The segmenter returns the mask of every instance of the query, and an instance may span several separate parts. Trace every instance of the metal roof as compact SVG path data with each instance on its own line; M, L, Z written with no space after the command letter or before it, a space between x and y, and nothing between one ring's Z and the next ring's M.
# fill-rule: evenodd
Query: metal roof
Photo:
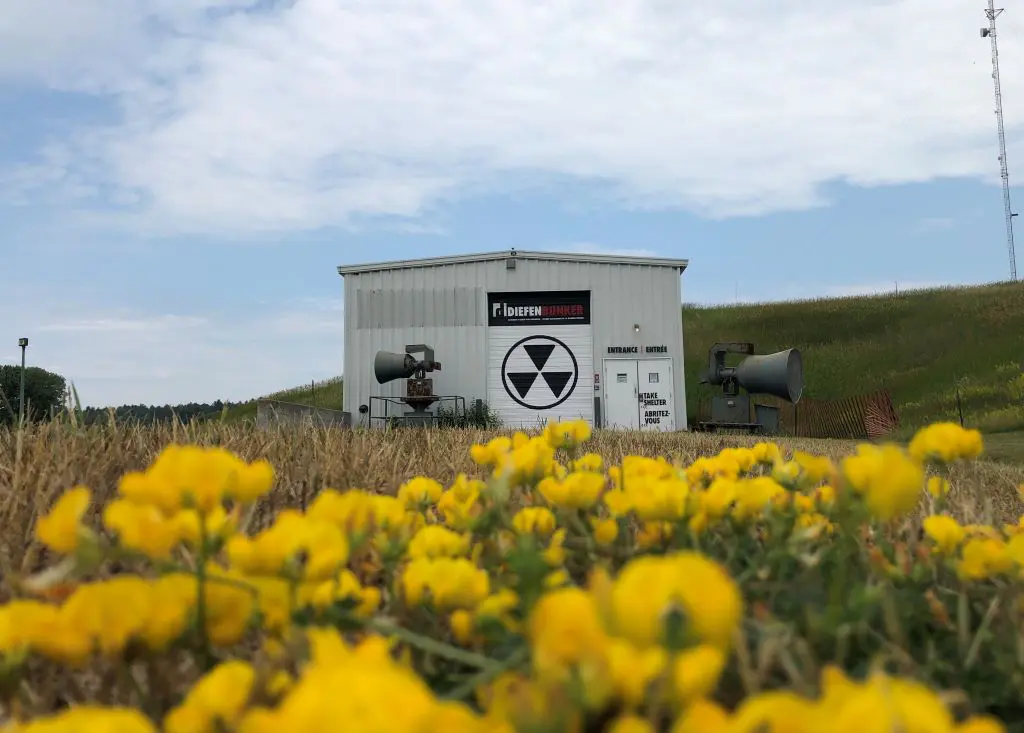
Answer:
M563 262L573 262L593 264L632 265L673 268L682 273L688 265L687 259L599 254L523 251L514 249L494 252L446 256L338 266L337 271L341 276L379 271L432 267L504 260L512 256L518 259Z

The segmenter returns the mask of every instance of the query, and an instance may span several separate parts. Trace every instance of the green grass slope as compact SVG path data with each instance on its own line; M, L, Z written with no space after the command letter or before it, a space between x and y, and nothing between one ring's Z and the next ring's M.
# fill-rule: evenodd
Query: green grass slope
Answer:
M697 383L707 364L709 349L717 341L747 341L755 343L756 353L765 354L792 347L802 350L807 396L825 399L850 396L882 388L890 389L900 413L903 433L933 420L958 419L957 396L958 390L966 423L989 433L1024 428L1024 379L1020 376L1024 357L1024 283L999 283L977 287L932 289L885 295L714 307L684 307L684 317L688 408L691 415L696 412L697 401L714 393L710 387Z
M337 410L342 409L343 377L334 377L329 379L283 390L260 398ZM231 421L250 419L256 419L257 400L251 400L229 410L225 419Z
M887 387L892 393L903 422L901 435L933 420L958 419L957 396L958 391L966 424L990 433L1024 428L1024 378L1020 377L1024 357L1024 283L1000 283L982 286L923 290L884 295L711 307L683 306L688 412L693 417L699 401L717 393L698 381L707 366L708 351L714 342L751 341L760 355L796 346L803 352L807 396L824 399L847 397ZM271 399L336 409L341 408L342 382L340 377L267 395ZM255 400L230 411L228 419L255 417Z

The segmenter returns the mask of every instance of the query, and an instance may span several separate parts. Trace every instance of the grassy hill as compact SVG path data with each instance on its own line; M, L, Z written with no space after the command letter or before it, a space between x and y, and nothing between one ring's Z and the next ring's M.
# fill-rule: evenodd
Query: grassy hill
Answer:
M342 405L342 397L343 381L341 377L335 377L329 379L279 391L261 398L331 409L341 410ZM226 419L230 421L234 420L255 419L257 406L257 400L251 400L228 411Z
M760 355L796 346L803 354L807 396L825 399L851 396L883 388L891 390L903 422L902 434L932 420L958 419L957 391L967 424L990 433L1024 428L1024 378L1020 377L1024 356L1024 283L999 283L985 286L911 291L885 295L710 307L683 307L688 409L694 415L698 401L715 393L697 382L707 365L709 347L719 341L751 341ZM267 397L286 401L340 409L342 389L340 377L314 385L285 390ZM255 401L234 410L231 418L254 416Z

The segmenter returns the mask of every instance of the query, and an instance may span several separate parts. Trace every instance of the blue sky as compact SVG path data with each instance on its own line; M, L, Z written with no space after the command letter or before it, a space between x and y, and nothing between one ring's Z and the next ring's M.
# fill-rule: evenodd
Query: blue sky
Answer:
M31 337L30 361L72 378L87 405L242 399L339 373L342 361L341 286L337 264L509 248L657 254L691 259L682 283L686 300L707 303L812 297L1005 279L1009 275L1000 197L988 45L977 36L985 16L975 4L952 0L849 0L814 9L790 0L724 0L683 4L655 0L563 1L550 10L507 0L300 0L276 3L269 0L8 0L0 11L0 261L7 278L0 309L0 362L17 360L17 337ZM1024 14L1011 10L999 19L1011 175L1024 168L1024 78L1020 74Z

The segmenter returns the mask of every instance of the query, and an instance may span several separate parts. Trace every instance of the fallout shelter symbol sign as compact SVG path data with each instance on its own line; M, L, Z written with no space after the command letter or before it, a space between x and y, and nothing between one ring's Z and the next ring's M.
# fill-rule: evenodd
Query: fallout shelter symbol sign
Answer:
M523 338L512 346L506 354L502 363L502 384L506 392L517 403L531 410L546 410L561 405L573 392L579 379L579 367L575 356L565 343L554 337L538 335Z

